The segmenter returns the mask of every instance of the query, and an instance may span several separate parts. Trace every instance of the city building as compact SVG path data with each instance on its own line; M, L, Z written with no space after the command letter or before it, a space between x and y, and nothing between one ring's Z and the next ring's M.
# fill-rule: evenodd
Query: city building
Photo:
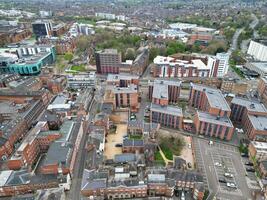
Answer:
M233 79L227 78L229 79L223 79L221 84L220 89L223 93L230 93L234 94L245 95L247 92L248 88L248 84L246 82L239 80Z
M127 87L132 84L137 85L138 87L139 83L139 76L135 75L124 74L120 73L121 74L108 74L107 79L107 85L111 85L121 87Z
M2 61L0 67L0 72L9 73L16 73L26 75L35 75L40 73L42 67L48 65L52 64L56 60L56 56L55 47L53 46L39 45L41 46L25 46L21 47L16 50L17 58L16 56L15 58L13 54L9 54L8 58L4 56L2 58L0 55L0 60Z
M231 121L227 115L223 116L218 115L214 115L206 112L197 111L197 112L194 118L194 123L197 135L198 134L204 135L206 136L219 138L223 140L231 140L232 137L234 132L234 127Z
M57 94L61 93L65 89L67 82L66 77L64 76L56 76L52 77L53 78L47 80L46 85L48 90L52 92L53 94Z
M266 41L262 40L256 41L251 40L253 41L250 41L249 47L247 53L248 54L252 56L255 60L266 62L267 60L267 45Z
M113 49L104 49L106 50L96 52L95 55L97 71L97 73L103 74L114 73L112 74L117 74L121 71L119 69L121 65L122 60L121 59L121 55L117 50Z
M14 43L18 43L25 39L30 38L32 34L30 30L28 29L22 29L15 27L3 27L3 30L1 26L0 27L0 46L5 46L3 45Z
M247 62L245 66L250 70L255 72L262 77L263 77L267 76L267 63L266 61L264 62Z
M178 103L180 94L181 85L181 81L176 81L158 80L153 81L155 82L150 82L149 85L149 93L148 93L150 101L154 104L165 105Z
M267 104L267 77L262 77L259 81L257 89L259 96L263 102L263 103Z
M137 85L131 84L127 87L122 87L112 86L108 89L107 90L105 96L105 102L108 102L113 103L114 108L116 109L130 107L130 110L133 111L137 111L139 108L139 102L138 100L139 94Z
M190 56L187 55L176 58L170 57L157 56L153 61L155 65L153 69L153 76L156 77L165 77L169 78L173 77L177 77L181 78L186 77L217 77L219 64L219 60L215 57L210 56L206 57L206 56L202 57L198 56Z
M38 20L32 23L32 30L35 36L38 38L43 36L44 37L51 37L52 35L52 28L53 30L52 22L48 20Z
M150 107L150 122L157 123L158 123L162 126L178 129L182 129L183 115L182 109L181 109L178 107L171 106L167 105L161 106L163 105L154 104L152 103Z
M221 91L217 89L201 85L191 83L190 90L189 101L189 105L196 108L209 113L213 115L218 116L224 117L225 116L230 117L231 110Z
M229 60L229 56L230 57L229 53L218 53L217 52L216 57L219 61L217 75L217 77L222 77L228 73L229 63L228 64Z
M208 42L210 42L213 38L213 37L212 33L208 32L200 31L196 31L198 32L195 32L190 35L190 39L189 39L188 43L192 45L194 44L198 44L202 46L207 46Z
M124 139L122 145L122 152L125 153L143 153L144 151L144 140L138 139Z
M235 97L231 102L231 118L234 122L242 124L243 127L245 132L251 140L266 140L267 133L267 129L266 125L267 121L267 110L265 106L261 103L257 101L253 101L251 100L238 97Z
M89 72L91 73L84 74L68 75L67 78L67 87L75 89L91 88L95 86L96 77L95 72Z
M147 47L141 47L136 51L139 52L140 52L137 56L133 62L133 63L130 68L130 73L133 74L140 76L141 76L146 69L149 63L149 51Z
M252 141L251 141L248 148L250 158L254 158L258 161L260 161L267 160L267 144L266 142Z

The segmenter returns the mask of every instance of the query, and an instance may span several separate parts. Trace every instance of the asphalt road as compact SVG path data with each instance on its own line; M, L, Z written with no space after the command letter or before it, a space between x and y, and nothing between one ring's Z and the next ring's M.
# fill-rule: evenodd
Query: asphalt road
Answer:
M251 195L251 191L247 183L245 173L246 175L245 167L243 163L240 155L237 148L229 145L219 143L215 143L210 146L207 141L199 138L193 137L193 143L194 147L197 166L200 172L203 172L204 176L204 182L210 191L210 195L208 199L212 199L216 196L217 199L224 199L239 200L252 198ZM231 189L227 187L225 183L218 183L219 178L224 177L224 174L227 170L235 176L231 180L227 179L228 182L233 182L237 185L237 189ZM223 167L218 167L213 164L216 162L223 163Z

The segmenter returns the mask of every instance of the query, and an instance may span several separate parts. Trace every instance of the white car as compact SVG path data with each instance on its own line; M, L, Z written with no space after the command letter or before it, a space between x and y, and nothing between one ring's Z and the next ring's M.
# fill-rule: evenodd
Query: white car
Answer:
M188 144L188 148L191 149L192 147L192 145L190 144Z
M233 188L237 188L236 184L234 183L230 183L228 182L226 183L227 187Z
M220 167L222 167L222 164L218 162L215 162L214 165Z
M213 141L211 139L209 142L209 145L213 145Z
M226 177L233 178L233 174L229 173L225 173L224 176Z

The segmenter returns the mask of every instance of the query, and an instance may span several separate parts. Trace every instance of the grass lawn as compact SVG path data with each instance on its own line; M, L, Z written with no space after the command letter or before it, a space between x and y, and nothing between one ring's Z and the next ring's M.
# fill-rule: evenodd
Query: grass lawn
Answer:
M173 160L173 155L179 156L180 155L182 150L185 145L183 138L169 137L163 137L161 138L159 143L160 147L164 154L167 159L172 160Z
M71 67L71 70L83 72L87 71L84 65L75 65Z
M162 143L161 145L160 143L160 147L164 154L167 159L172 160L173 160L173 152L172 151L166 144Z
M162 157L159 151L156 151L154 155L155 160L154 158L156 164L160 166L165 166L165 162Z

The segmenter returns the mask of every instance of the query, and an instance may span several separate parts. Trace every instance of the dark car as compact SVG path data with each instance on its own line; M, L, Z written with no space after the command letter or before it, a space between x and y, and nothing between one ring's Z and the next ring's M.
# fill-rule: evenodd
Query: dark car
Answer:
M226 183L227 182L225 178L219 178L219 182L224 183Z
M244 153L241 153L241 156L244 157L248 157L248 154Z
M253 163L248 161L244 163L246 164L245 165L249 166L253 166Z
M255 169L251 167L247 167L246 170L248 172L255 172Z
M114 146L116 147L122 147L122 145L123 144L119 143Z

